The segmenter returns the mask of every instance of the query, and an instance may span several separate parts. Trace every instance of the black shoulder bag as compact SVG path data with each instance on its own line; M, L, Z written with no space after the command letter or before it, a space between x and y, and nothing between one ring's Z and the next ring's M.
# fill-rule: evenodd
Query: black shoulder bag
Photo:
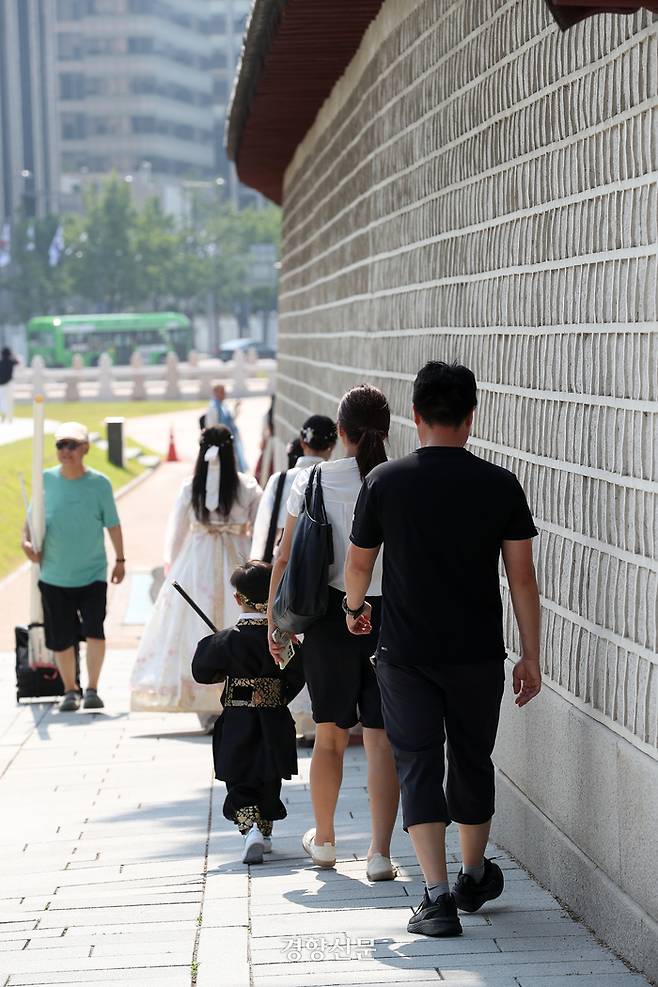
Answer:
M280 629L292 633L301 633L315 621L326 613L329 593L328 570L334 559L332 530L327 518L322 492L320 469L315 465L308 482L302 513L299 517L293 538L289 561L277 591L273 607L274 624Z
M271 564L274 552L276 532L278 527L278 520L287 471L282 471L279 476L276 487L273 508L263 557L263 561Z

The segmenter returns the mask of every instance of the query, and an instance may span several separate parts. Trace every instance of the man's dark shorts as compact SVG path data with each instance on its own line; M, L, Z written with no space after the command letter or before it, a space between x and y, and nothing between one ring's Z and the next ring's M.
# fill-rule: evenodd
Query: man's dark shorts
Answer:
M54 651L63 651L73 646L83 638L104 639L104 629L103 625L106 613L107 582L103 581L96 581L82 587L62 587L40 581L39 585L43 604L46 646Z
M495 812L494 769L491 756L495 742L504 683L504 663L498 660L474 664L435 666L398 666L380 661L377 665L377 676L381 692L385 729L394 752L401 791L404 829L418 824L434 822L480 824L489 820ZM445 755L447 741L447 782L444 791Z

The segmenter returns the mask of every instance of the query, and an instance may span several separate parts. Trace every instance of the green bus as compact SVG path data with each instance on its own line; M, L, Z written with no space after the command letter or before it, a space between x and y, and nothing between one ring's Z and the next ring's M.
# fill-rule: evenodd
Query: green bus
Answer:
M48 367L70 367L75 353L80 354L86 366L95 366L101 354L107 351L115 365L127 365L134 351L141 353L144 364L156 364L164 361L168 351L174 351L180 359L186 359L193 343L191 322L185 315L171 312L153 313L43 316L32 318L26 326L29 361L37 354L43 357Z

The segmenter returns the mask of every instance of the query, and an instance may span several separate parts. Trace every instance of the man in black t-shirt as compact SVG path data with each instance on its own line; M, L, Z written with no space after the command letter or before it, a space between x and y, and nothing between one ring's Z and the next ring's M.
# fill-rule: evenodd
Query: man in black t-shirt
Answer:
M539 639L539 598L532 557L531 539L537 534L523 491L514 474L465 450L477 401L474 374L462 366L431 362L419 372L414 385L413 410L421 447L409 456L377 466L366 478L357 502L345 571L347 626L353 634L369 632L369 607L364 601L375 559L384 544L381 630L376 658L386 732L393 747L400 781L404 827L410 834L427 886L423 899L409 922L408 931L437 936L458 935L462 931L456 908L471 912L502 893L504 880L499 866L484 857L494 806L494 772L491 760L503 691L505 650L499 582L499 561L501 550L521 639L522 657L514 666L513 683L517 706L523 706L540 692ZM451 894L446 871L445 828L453 820L459 824L463 864ZM448 769L444 792L444 747L447 739Z

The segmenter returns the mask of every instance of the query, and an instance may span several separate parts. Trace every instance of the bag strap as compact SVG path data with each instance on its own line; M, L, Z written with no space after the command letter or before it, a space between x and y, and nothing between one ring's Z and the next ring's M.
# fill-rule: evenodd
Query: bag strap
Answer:
M272 562L276 533L278 526L278 520L287 470L283 470L280 474L277 482L272 513L270 521L264 553L264 561L268 563Z
M311 520L324 525L328 524L328 521L322 492L320 463L313 467L305 492L305 511Z
M304 505L306 513L312 518L312 511L311 500L313 492L315 478L317 470L317 465L312 467L309 479L304 494Z

